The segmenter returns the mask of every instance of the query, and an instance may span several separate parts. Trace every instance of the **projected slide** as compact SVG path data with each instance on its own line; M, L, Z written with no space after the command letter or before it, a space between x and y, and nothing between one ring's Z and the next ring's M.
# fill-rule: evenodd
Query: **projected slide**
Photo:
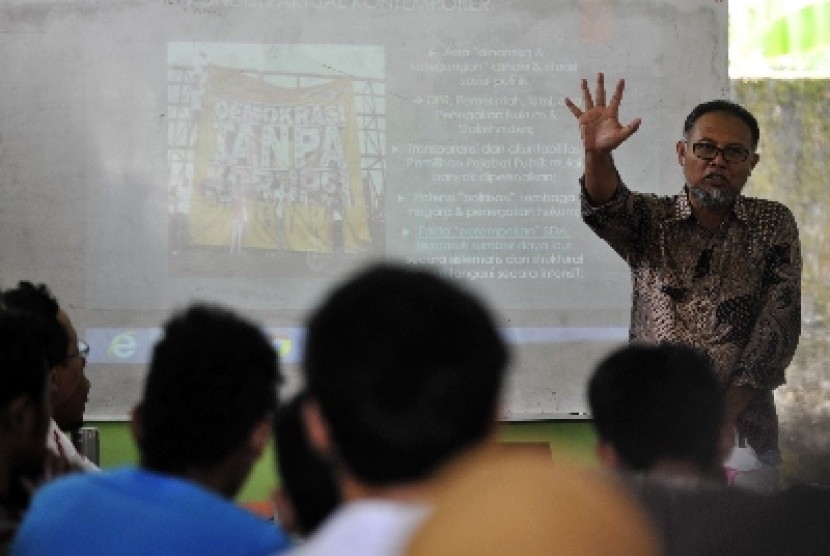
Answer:
M136 0L114 2L9 0L0 7L1 110L0 165L8 177L0 191L3 281L45 280L64 301L92 347L90 417L120 418L129 413L162 321L174 309L197 299L226 304L263 323L293 378L301 358L304 316L334 283L368 262L383 259L427 266L474 289L492 306L514 351L514 370L505 402L508 417L527 418L584 412L584 376L608 348L625 341L630 309L630 277L625 263L581 222L578 180L584 168L579 129L562 99L580 97L579 81L605 71L610 83L623 76L628 83L620 119L643 118L642 127L614 158L624 179L635 190L675 194L683 184L673 148L690 105L726 92L726 6L713 2L626 0Z
M577 55L539 46L522 48L505 44L482 45L477 40L465 47L428 44L403 58L384 46L323 44L302 45L171 42L167 43L168 262L171 277L316 277L343 273L344 264L390 255L412 264L432 265L449 277L483 283L506 308L545 307L559 310L602 303L625 307L625 297L581 296L590 275L614 282L626 282L621 264L599 273L585 256L592 241L581 222L576 182L582 167L581 147L561 97L545 89L552 83L579 84ZM649 71L639 77L644 91L659 87L659 75ZM398 75L387 83L386 66L394 66Z

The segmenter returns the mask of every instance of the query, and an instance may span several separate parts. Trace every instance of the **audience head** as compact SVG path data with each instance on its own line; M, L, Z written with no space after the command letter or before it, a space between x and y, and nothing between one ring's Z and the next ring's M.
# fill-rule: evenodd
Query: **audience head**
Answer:
M280 378L278 358L271 344L258 327L227 310L216 306L195 305L175 315L165 324L162 337L154 349L141 400L134 413L134 429L143 467L161 473L183 476L203 475L235 461L234 472L217 491L228 497L235 495L272 435L273 420L277 406L277 389Z
M0 313L0 460L3 470L3 477L8 483L4 486L3 505L20 506L28 496L17 477L39 478L43 471L46 453L45 442L49 421L49 373L46 360L46 349L48 337L41 322L29 315Z
M46 353L47 363L50 369L65 363L68 350L68 339L66 330L58 320L60 309L58 302L44 283L36 285L26 281L21 281L16 288L7 289L2 292L2 304L4 311L10 314L28 314L41 321L40 327L47 336Z
M28 313L44 321L44 326L49 339L47 347L47 360L51 369L52 391L51 395L52 417L63 430L73 430L83 425L83 416L91 384L84 372L86 361L86 345L78 340L77 333L68 315L60 306L45 284L36 285L22 280L16 288L4 291L2 298L7 311L13 313Z
M607 465L646 473L663 464L686 464L704 475L715 474L718 466L718 450L723 410L720 390L708 357L693 348L673 344L645 345L631 344L614 352L600 363L589 382L588 397L599 441L600 458Z
M426 478L457 453L483 441L493 429L508 357L507 349L490 313L474 295L426 270L380 263L365 270L332 291L308 321L304 363L305 382L331 444L327 454L335 465L367 486L413 483Z
M280 478L280 488L277 494L276 503L280 525L287 530L301 537L308 537L340 503L340 492L331 465L314 450L308 440L302 419L302 411L306 396L301 392L280 410L277 417L277 460Z

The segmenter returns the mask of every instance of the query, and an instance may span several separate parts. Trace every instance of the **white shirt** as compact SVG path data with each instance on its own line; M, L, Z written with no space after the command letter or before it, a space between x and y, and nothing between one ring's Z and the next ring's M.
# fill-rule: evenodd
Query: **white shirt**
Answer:
M746 441L742 447L736 430L735 435L733 448L726 460L723 462L723 466L730 469L743 472L756 470L762 468L763 464L759 459L755 451Z
M59 428L55 421L51 420L49 429L46 441L48 449L56 455L65 457L72 465L86 471L99 471L98 467L84 456L78 453L71 441Z
M287 553L287 556L399 556L403 554L413 533L431 511L430 507L424 504L399 502L377 499L371 499L346 503L327 519L307 541Z

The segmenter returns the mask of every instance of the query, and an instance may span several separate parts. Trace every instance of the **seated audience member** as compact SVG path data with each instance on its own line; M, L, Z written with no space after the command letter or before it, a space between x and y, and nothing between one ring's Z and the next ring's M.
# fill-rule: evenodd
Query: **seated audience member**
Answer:
M0 554L5 554L29 501L30 489L42 478L47 453L43 439L49 424L49 385L45 346L41 329L36 326L34 318L22 315L11 315L0 313Z
M552 461L550 457L526 452L495 451L453 471L453 476L437 499L434 512L414 535L406 556L500 556L514 554L522 556L643 556L660 554L657 540L650 524L630 496L595 472Z
M38 491L17 535L12 554L45 556L61 554L154 555L158 554L243 555L268 554L287 548L289 541L279 529L232 502L272 436L280 376L278 358L267 338L252 324L219 307L195 305L166 322L161 339L154 348L141 401L133 412L132 423L140 458L139 468L130 467L93 474L74 474L48 484Z
M723 476L719 446L722 415L722 398L711 364L705 355L689 347L670 344L650 345L630 344L614 352L599 364L589 381L588 398L594 426L598 437L597 454L601 463L607 467L667 477L720 480Z
M410 534L428 513L433 490L440 470L453 460L484 444L494 431L502 383L508 359L508 351L490 314L476 297L428 271L383 263L364 270L335 289L311 315L307 329L303 370L309 397L302 410L310 442L333 466L344 502L296 551L297 555L379 556L401 554Z
M97 466L77 452L69 438L63 431L72 432L83 425L83 416L91 384L84 372L88 348L85 343L78 340L77 333L69 316L58 304L45 284L35 285L29 282L21 281L16 288L3 291L2 299L7 311L14 313L29 313L43 319L56 321L64 331L63 345L50 350L49 362L51 370L51 408L52 418L46 440L48 448L58 456L66 459L73 468L88 471L98 470Z
M604 466L619 471L621 479L636 495L650 516L660 535L666 556L830 554L829 531L830 500L821 492L786 492L773 495L726 487L721 464L721 420L723 408L718 386L708 358L692 348L672 344L649 345L630 344L616 351L600 363L589 382L588 397L598 438L598 457ZM814 516L823 514L824 526L819 526Z
M280 478L280 487L275 496L275 502L277 519L282 528L300 538L308 537L340 503L340 494L331 466L309 444L302 421L302 409L306 396L301 392L281 409L277 418L277 460Z

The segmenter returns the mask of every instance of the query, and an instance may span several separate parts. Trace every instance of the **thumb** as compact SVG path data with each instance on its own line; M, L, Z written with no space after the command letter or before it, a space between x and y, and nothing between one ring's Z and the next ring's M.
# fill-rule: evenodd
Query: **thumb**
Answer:
M641 122L641 118L636 118L631 121L628 125L623 127L624 139L628 139L632 135L639 129Z

